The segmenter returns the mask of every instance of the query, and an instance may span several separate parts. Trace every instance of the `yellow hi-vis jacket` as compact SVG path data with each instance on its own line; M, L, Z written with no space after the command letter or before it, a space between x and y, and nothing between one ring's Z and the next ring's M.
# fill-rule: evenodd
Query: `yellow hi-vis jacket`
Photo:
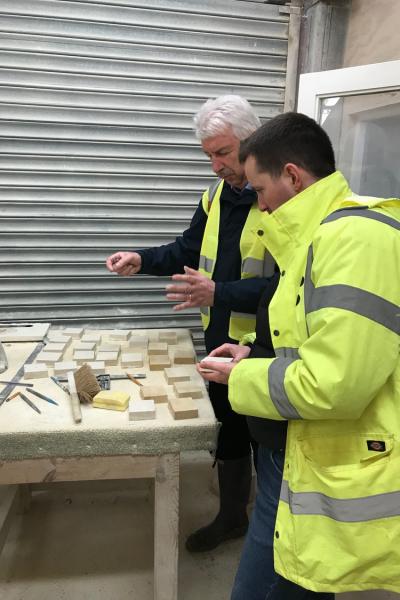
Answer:
M317 182L269 214L265 213L259 228L269 233L261 238L277 262L281 272L280 283L269 309L271 331L277 359L244 359L233 369L229 382L229 396L233 409L239 413L272 419L289 421L285 464L274 539L275 568L284 577L312 591L341 592L354 590L385 589L400 592L400 368L399 345L400 321L400 199L383 200L353 196L340 172L335 173Z
M274 261L269 253L256 237L254 231L261 217L262 213L255 202L251 208L242 231L240 241L241 263L241 279L257 277L268 277L274 274ZM219 179L205 191L202 198L202 206L204 211L208 216L201 247L199 263L199 272L208 278L212 279L217 256L220 218L220 198L225 180ZM242 313L231 311L229 326L229 337L239 341L245 334L255 330L255 313ZM204 330L208 327L210 320L210 307L200 307L201 316Z

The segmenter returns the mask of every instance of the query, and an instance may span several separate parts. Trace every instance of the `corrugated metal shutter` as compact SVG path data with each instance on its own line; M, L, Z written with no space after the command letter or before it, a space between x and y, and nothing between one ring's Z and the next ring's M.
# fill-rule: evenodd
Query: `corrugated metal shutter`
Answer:
M55 323L83 323L130 327L191 326L199 333L198 311L175 314L163 297L167 278L118 278L105 271L104 260L113 251L169 242L186 227L204 189L210 181L211 171L192 133L192 115L206 98L226 93L239 93L250 100L264 119L281 112L284 100L288 15L280 14L278 6L235 0L107 0L89 1L29 0L2 0L0 6L0 239L1 321L50 320Z

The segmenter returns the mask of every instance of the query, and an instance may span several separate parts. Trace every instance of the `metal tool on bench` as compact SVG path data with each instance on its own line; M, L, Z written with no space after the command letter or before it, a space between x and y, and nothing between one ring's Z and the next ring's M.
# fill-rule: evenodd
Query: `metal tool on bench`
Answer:
M22 365L18 371L14 374L12 378L12 382L7 385L0 393L0 407L6 399L14 389L19 384L19 380L23 377L24 373L24 365ZM33 351L26 360L24 364L31 364L42 349L45 343L39 342Z

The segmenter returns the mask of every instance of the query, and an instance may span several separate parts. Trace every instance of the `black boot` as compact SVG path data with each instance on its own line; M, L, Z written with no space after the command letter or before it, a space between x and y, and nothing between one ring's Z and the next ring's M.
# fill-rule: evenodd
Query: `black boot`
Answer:
M242 458L222 461L218 461L218 476L220 496L220 510L214 521L207 526L201 528L187 538L186 547L190 552L200 552L212 550L222 542L227 540L241 537L246 534L248 526L248 519L246 509L249 498L251 481L251 456Z

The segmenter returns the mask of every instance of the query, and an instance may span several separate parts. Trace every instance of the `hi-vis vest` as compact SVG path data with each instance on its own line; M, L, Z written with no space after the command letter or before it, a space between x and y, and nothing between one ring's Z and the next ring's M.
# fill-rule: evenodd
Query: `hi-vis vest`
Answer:
M271 256L260 242L255 234L256 228L262 214L255 202L251 208L242 231L240 242L241 264L241 279L247 278L272 276L274 272L274 262ZM220 218L220 201L224 180L219 179L205 191L202 198L203 209L208 216L202 243L199 262L199 272L212 280L218 249L218 242ZM254 330L255 326L255 313L241 313L232 311L230 316L229 337L238 341L245 334ZM204 330L208 327L210 320L210 307L200 307L201 316Z
M264 214L259 227L269 231L262 239L278 263L281 274L279 286L269 308L271 332L277 358L243 360L233 369L229 382L229 397L235 412L289 422L285 464L274 538L275 569L284 577L308 589L319 592L345 592L354 590L383 589L400 592L400 361L399 350L400 318L400 199L355 198L341 174L337 172L314 184L281 206L271 215Z

